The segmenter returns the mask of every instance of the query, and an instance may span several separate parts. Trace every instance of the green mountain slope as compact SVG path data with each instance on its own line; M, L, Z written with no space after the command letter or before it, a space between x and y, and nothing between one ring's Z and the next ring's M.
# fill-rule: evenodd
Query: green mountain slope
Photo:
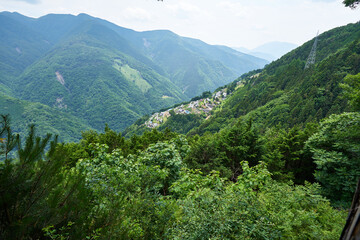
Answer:
M121 130L140 116L147 113L151 110L165 107L185 99L175 85L144 64L119 51L108 42L122 39L111 31L104 28L95 23L89 23L75 30L76 34L58 44L47 54L28 68L17 80L17 86L16 91L19 98L41 103L51 106L61 108L65 111L84 119L95 129L102 129L105 123L109 123L111 127L117 130Z
M90 129L89 125L84 121L69 114L39 103L34 103L10 97L4 94L0 93L0 104L1 114L9 114L11 118L11 122L13 127L13 131L24 135L30 124L35 124L38 133L43 137L46 133L50 133L59 135L59 140L68 142L73 141L78 141L81 137L81 130L85 131Z
M207 131L216 131L242 116L250 117L265 127L273 126L278 124L289 127L321 119L331 114L346 111L346 100L341 97L342 90L339 85L347 74L356 74L360 72L360 24L356 23L332 30L320 35L317 54L317 63L309 69L304 69L306 60L314 40L308 42L276 61L270 64L258 75L249 74L242 77L246 86L237 90L225 103L221 110L217 112L214 116L194 130L193 133L203 133Z
M25 68L31 64L50 48L50 46L42 35L34 31L23 24L6 16L0 15L0 21L1 25L0 30L0 83L8 87L12 87L12 80L23 72ZM0 91L4 91L2 87Z
M89 21L93 21L114 31L129 42L122 41L117 43L119 50L139 60L154 69L159 73L167 77L180 88L189 97L195 96L206 90L212 90L231 81L238 76L251 70L261 68L269 62L265 60L248 55L240 53L224 46L211 46L199 40L181 37L169 31L154 31L138 32L118 26L104 20L92 17L86 14L81 14L77 16L60 14L50 14L37 19L33 19L25 17L17 13L11 13L5 12L1 14L13 19L33 30L45 36L47 41L51 44L55 44L71 33L78 27ZM114 43L115 41L108 39Z
M181 37L169 31L162 30L160 31L134 32L122 30L118 30L122 36L128 39L147 56L164 69L169 74L171 81L180 87L187 96L192 97L200 94L204 91L210 90L214 90L218 87L230 82L233 79L242 74L251 70L261 68L269 62L265 60L241 53L224 46L215 46L209 45L199 40Z

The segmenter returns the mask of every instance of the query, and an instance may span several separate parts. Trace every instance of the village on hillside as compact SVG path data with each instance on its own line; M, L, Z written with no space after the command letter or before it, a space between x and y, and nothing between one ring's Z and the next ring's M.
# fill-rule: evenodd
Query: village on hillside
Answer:
M210 112L224 100L225 100L228 94L227 92L227 88L225 88L212 94L211 98L205 98L194 101L192 101L187 104L183 104L177 107L168 109L168 110L161 112L154 113L145 123L145 126L149 128L155 128L159 126L165 122L171 115L171 113L180 114L196 114L200 115L203 114L206 118L210 117Z

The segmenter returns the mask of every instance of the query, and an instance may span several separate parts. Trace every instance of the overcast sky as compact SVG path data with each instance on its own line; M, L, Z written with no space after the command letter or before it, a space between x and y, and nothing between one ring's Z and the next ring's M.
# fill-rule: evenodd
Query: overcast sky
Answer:
M341 0L165 0L161 1L151 0L0 0L0 11L16 11L27 16L38 17L51 13L67 13L76 15L80 13L84 13L110 21L118 25L140 31L159 29L168 29L180 35L200 39L210 44L218 44L236 47L245 47L251 49L267 42L276 41L290 42L300 45L314 37L317 31L323 32L332 28L350 23L360 21L360 9L353 10L344 7Z

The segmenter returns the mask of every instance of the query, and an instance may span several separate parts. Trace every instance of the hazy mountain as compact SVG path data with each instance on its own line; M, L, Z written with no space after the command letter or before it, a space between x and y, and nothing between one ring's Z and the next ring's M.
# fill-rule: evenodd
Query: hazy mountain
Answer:
M259 52L267 54L272 55L277 59L289 52L297 47L297 45L295 44L284 42L270 42L262 45L251 50L254 52Z
M279 58L285 54L296 48L297 46L296 44L285 42L269 42L250 50L243 47L235 47L234 49L241 52L260 58L265 59L269 61L271 61L275 60Z

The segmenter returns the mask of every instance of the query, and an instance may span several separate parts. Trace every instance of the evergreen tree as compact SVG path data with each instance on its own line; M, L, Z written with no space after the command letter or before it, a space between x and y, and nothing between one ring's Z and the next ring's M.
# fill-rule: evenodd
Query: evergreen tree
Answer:
M71 199L81 188L81 179L72 176L63 171L63 167L62 155L56 151L57 137L52 138L50 134L43 138L36 136L34 125L30 126L30 130L24 142L24 146L18 136L12 136L8 118L2 115L1 132L3 133L7 132L8 138L5 139L2 144L7 145L1 156L6 160L0 162L0 217L1 221L0 228L0 239L27 239L30 237L34 239L40 238L43 234L41 229L51 224L61 224L69 216L71 212L76 212L76 206L81 202L80 198L76 203ZM6 156L12 150L16 150L17 156L10 158ZM69 208L69 203L71 207L75 207L75 209ZM48 150L45 155L46 148Z

